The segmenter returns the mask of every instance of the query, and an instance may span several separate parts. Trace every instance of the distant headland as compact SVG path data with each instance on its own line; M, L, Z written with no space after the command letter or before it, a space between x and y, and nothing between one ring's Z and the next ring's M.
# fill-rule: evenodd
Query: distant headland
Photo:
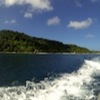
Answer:
M89 49L82 47L72 44L63 44L62 42L51 40L46 39L42 38L32 37L24 33L19 32L10 30L1 30L0 33L0 52L3 53L91 53L91 51Z

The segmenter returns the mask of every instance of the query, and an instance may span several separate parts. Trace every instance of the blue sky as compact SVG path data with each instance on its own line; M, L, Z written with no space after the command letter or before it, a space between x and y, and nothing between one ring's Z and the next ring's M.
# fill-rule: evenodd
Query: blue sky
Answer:
M80 46L86 47L92 50L100 50L100 45L99 47L100 39L100 0L0 0L0 30L4 29L8 29L26 33L27 34L31 36L46 38L48 39L61 41L62 42L66 44L76 44Z

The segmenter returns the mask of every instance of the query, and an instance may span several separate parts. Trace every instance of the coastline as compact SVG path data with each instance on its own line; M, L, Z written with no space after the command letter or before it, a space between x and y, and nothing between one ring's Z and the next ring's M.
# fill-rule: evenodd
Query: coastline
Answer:
M0 54L35 54L33 55L37 54L35 55L40 55L53 54L69 54L73 55L78 54L100 54L100 53L75 53L71 52L73 53L63 52L55 52L57 53L53 52L36 52L38 53L34 52L0 52Z

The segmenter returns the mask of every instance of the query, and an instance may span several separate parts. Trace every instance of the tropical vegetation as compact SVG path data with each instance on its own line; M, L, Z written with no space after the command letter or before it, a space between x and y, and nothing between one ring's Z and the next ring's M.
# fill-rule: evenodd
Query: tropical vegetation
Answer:
M89 49L77 46L78 45L67 44L63 44L62 42L51 40L40 38L30 36L20 32L9 30L1 30L0 33L0 52L5 52L3 53L7 52L22 53L42 53L40 52L45 53L89 53L90 51Z

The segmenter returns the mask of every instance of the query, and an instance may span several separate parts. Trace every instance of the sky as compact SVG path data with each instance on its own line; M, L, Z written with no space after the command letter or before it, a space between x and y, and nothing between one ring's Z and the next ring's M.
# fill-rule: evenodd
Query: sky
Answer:
M52 40L56 40L64 43L65 44L75 44L79 46L86 47L92 50L100 50L100 44L99 46L100 40L100 0L0 0L0 30L7 29L22 32L31 36L39 37L48 39Z

